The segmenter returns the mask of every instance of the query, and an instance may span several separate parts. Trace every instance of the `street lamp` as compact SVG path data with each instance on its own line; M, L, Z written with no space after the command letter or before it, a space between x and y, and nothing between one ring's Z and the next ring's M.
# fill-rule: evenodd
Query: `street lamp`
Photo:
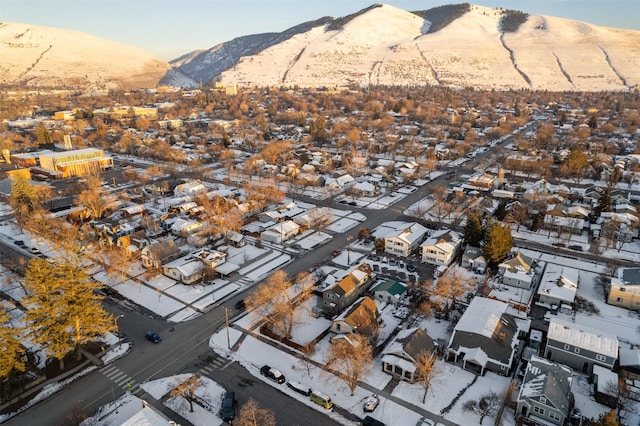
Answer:
M118 338L118 344L120 347L121 341L121 337L117 320L120 318L124 317L124 314L121 314L121 315L114 317L114 321Z
M350 260L350 245L353 238L353 236L352 235L348 235L346 238L348 245L348 263L349 267L351 263Z

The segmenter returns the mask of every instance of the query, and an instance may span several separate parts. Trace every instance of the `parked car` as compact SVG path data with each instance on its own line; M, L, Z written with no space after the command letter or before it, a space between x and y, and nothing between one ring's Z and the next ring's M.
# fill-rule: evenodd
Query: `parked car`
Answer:
M415 264L414 266L413 262L409 262L406 267L407 271L412 272L416 271L415 270Z
M573 250L578 251L583 251L583 247L579 245L570 245L566 248Z
M28 250L33 254L40 254L40 250L36 247L32 247Z
M295 381L287 381L287 386L294 391L306 396L310 396L311 394L311 389L307 386Z
M149 340L154 343L158 343L161 341L161 337L156 333L152 331L147 331L145 335L145 337Z
M286 381L285 377L279 370L271 368L270 366L266 365L265 365L260 369L260 373L264 376L270 379L279 384L281 384L285 382Z
M14 244L18 246L23 247L25 244L23 240L16 240L15 239Z
M385 423L382 422L370 416L366 416L363 420L362 425L365 426L385 426Z
M235 303L234 308L238 310L245 310L246 308L246 304L244 299L242 299Z
M340 255L341 254L341 250L336 250L332 253L332 257L334 257L334 258Z
M224 422L231 422L235 418L236 412L237 402L234 395L234 392L228 390L223 396L222 405L219 412L220 416Z
M376 394L372 394L364 401L364 405L363 407L365 412L372 412L376 409L379 404L379 399L377 395Z

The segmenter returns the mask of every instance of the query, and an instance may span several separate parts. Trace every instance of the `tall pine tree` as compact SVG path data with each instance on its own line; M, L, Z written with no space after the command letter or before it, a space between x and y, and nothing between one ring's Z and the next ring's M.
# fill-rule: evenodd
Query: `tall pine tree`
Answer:
M10 316L3 307L0 306L0 381L5 379L15 370L24 371L24 363L23 361L24 349L21 344L22 329L13 327L10 323Z
M484 232L480 218L477 212L474 212L468 215L467 220L464 227L464 240L465 244L478 247L481 243L484 237Z
M30 263L25 275L25 289L28 295L22 301L29 309L25 317L29 330L29 334L34 342L43 346L48 356L59 360L61 369L64 369L64 357L75 348L76 358L80 359L82 346L113 330L115 326L112 316L103 309L100 296L94 292L96 286L78 263L69 261L52 264L36 257Z
M482 247L483 255L490 267L495 267L507 256L511 249L513 244L511 233L511 229L509 225L494 221L490 221L486 224L485 233L485 238Z

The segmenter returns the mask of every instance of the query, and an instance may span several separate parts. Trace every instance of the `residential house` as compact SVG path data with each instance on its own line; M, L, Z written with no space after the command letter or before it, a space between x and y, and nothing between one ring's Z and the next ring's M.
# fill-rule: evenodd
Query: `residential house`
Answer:
M380 191L377 186L370 182L357 182L353 187L356 192L362 197L374 197L379 195Z
M544 216L543 226L547 229L553 230L559 232L568 232L572 234L580 234L583 230L589 213L582 207L571 209L561 204L552 204L548 206Z
M455 231L451 230L442 230L433 232L429 238L421 244L420 248L422 256L422 262L430 264L448 266L453 260L460 250L462 243L462 236Z
M207 190L205 186L201 182L196 180L197 181L192 181L184 183L177 185L174 189L174 197L194 196L201 192L206 192Z
M376 332L381 319L377 306L374 300L368 296L364 296L353 304L351 308L345 311L332 321L330 331L337 334L358 333L370 336Z
M534 355L528 363L522 383L517 398L517 415L523 417L536 424L546 425L550 424L562 426L573 408L574 399L571 391L572 377L572 372L570 368L564 365L556 363Z
M131 234L123 236L118 239L116 243L117 246L122 248L132 255L137 256L143 248L149 245L150 241L146 234L145 230L140 230Z
M615 335L596 330L574 323L565 322L554 317L550 322L547 337L547 343L545 353L545 358L562 363L585 373L591 373L595 364L612 369L618 357L618 340Z
M498 265L498 272L502 284L525 289L531 289L535 278L535 263L534 259L523 254L518 249L518 251L510 253L510 255Z
M420 327L401 330L390 344L382 351L382 370L403 381L413 382L418 379L420 373L416 366L422 354L430 354L436 351L438 346L428 334Z
M206 271L206 267L199 259L195 258L191 255L187 255L170 262L162 266L163 274L180 282L187 285L194 284L200 281L204 278Z
M326 186L333 190L343 190L351 186L355 183L355 179L349 174L345 174L336 178L327 178L325 182L325 186Z
M331 212L329 208L325 207L313 207L306 212L301 214L296 215L292 220L303 228L307 229L311 229L315 227L323 224L327 224L331 217Z
M577 290L580 279L579 270L560 265L547 263L547 265L542 276L538 290L539 302L550 306L554 305L559 308L570 311L573 303L574 303Z
M148 269L160 269L164 263L166 263L175 258L179 251L173 239L168 238L151 244L144 247L141 251L141 261L143 266Z
M462 255L461 266L469 270L482 274L486 271L487 263L482 253L482 249L479 247L471 246L467 246L465 250Z
M201 222L194 220L190 220L179 218L172 223L171 230L172 234L179 236L186 236L194 234L202 230L203 226Z
M494 188L496 184L496 180L495 176L490 175L486 173L477 173L469 178L469 186L476 190L483 191L490 191Z
M640 310L640 267L634 267L632 268L619 268L616 272L616 276L612 277L609 289L609 293L607 299L607 303L633 310Z
M632 345L624 345L619 348L619 372L621 377L623 378L639 384L636 388L640 388L640 347ZM636 389L637 394L635 399L640 402L640 389Z
M371 292L375 300L394 305L399 303L407 293L407 287L405 284L392 280L385 280L372 287Z
M594 399L599 403L614 409L618 406L619 384L618 374L608 369L598 365L593 365L593 372Z
M449 343L449 359L456 362L462 361L462 367L477 374L483 375L487 371L492 371L498 374L508 376L511 372L518 357L520 344L519 335L521 327L513 316L507 313L509 305L497 300L475 297L471 302L456 325Z
M300 226L296 223L290 220L286 220L275 224L260 233L262 241L270 242L276 244L283 244L287 240L297 235L300 231Z
M392 230L384 237L385 245L385 252L396 256L407 257L416 249L417 249L420 243L427 234L428 231L426 227L418 223L412 223L398 222L398 226Z
M338 282L326 285L318 289L321 293L321 297L318 298L318 307L326 313L332 315L337 314L349 306L366 292L375 278L375 274L372 271L371 266L367 263L363 263L357 267Z

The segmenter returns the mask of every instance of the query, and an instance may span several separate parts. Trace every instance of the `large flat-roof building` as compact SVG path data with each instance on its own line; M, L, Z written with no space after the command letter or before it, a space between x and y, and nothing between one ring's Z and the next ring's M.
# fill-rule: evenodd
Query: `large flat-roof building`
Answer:
M113 167L113 159L105 155L104 150L93 148L86 148L82 149L68 151L41 153L39 157L40 167L46 170L62 173L62 177L65 178L76 176L82 176L96 173L102 170L108 169Z

